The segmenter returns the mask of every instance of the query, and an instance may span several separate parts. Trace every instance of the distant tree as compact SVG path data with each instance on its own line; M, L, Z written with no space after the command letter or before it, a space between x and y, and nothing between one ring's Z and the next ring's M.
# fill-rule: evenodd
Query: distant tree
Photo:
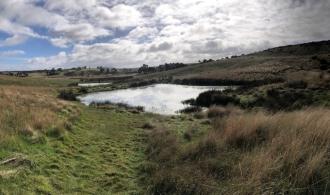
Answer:
M20 77L28 77L28 73L24 72L17 72L15 75L15 76Z
M142 67L141 66L138 70L139 73L147 73L148 71L149 66L145 64L143 64Z
M98 65L97 70L98 68L101 73L105 72L105 68L101 66L99 66Z
M57 73L55 69L55 68L50 69L52 70L47 70L46 74L48 75L46 76L50 76L58 74Z
M116 73L119 71L115 68L112 68L111 71L111 73L115 74Z

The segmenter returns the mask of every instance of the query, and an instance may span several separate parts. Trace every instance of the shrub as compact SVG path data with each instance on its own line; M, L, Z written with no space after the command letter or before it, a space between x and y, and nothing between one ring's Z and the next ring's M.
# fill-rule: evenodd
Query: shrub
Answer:
M197 106L190 106L185 108L181 110L180 109L180 113L192 113L201 112L202 108Z
M61 90L58 97L62 99L71 101L75 101L77 100L76 98L76 94L72 91L74 90Z
M199 95L196 100L196 105L204 107L208 107L212 105L221 105L225 106L229 104L231 104L235 105L239 103L239 99L236 99L238 98L222 93L224 92L218 91L206 91L208 92L204 92Z
M55 126L51 128L46 132L47 137L48 136L58 138L63 136L65 132L65 129L61 127L57 126Z
M142 127L144 129L154 129L155 128L153 124L149 122L147 122L143 124Z
M229 113L227 109L223 107L219 107L213 106L209 108L207 112L207 116L208 118L221 117L228 115Z
M85 87L80 87L79 89L79 93L86 94L84 93L88 93L88 89Z
M292 88L299 89L303 89L307 88L308 84L304 81L300 80L296 81L289 81L286 85L287 87Z

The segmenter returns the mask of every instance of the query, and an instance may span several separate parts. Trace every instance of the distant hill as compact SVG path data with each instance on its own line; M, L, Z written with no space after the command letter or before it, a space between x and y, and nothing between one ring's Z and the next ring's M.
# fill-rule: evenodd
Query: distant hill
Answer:
M330 40L326 41L316 42L313 42L295 45L291 45L278 47L274 48L268 49L264 51L251 54L249 55L264 55L279 56L298 55L309 55L322 54L326 54L330 53Z
M190 84L196 84L195 80L203 80L210 81L214 80L227 81L234 81L230 83L235 83L238 81L248 82L255 81L263 81L267 82L272 81L278 81L299 80L303 79L309 82L317 83L321 78L326 80L329 76L330 68L330 41L323 41L319 42L313 42L296 45L292 45L274 48L263 51L228 59L223 59L205 63L197 63L185 67L163 72L160 72L144 75L137 76L137 80L160 79L158 78L170 77L174 80L186 80L189 85L189 80L194 81ZM320 81L323 83L326 81Z

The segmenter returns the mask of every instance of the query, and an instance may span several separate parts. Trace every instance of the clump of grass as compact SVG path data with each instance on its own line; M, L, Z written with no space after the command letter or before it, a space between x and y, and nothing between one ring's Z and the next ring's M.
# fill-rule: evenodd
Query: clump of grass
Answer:
M243 111L238 108L231 106L224 107L218 106L212 106L207 110L207 114L208 118L223 117L228 116L230 114L237 114L237 115L242 113Z
M206 173L199 169L195 164L185 163L181 163L180 157L182 150L180 147L179 141L176 135L165 129L161 128L155 130L149 134L149 144L147 151L149 161L145 164L143 172L148 174L148 188L150 194L208 194L214 191L204 185L208 178Z
M310 108L305 110L290 112L281 112L273 114L261 111L248 112L237 114L233 112L226 116L221 115L214 118L213 129L205 135L188 142L181 141L174 131L155 131L149 139L149 144L156 152L146 151L153 156L148 160L154 163L152 167L158 167L149 172L152 193L165 194L206 194L210 193L219 194L270 194L275 193L302 194L322 194L329 191L330 173L329 159L330 161L330 110L323 108ZM187 139L186 135L181 139Z
M193 113L195 114L193 116L197 119L202 119L206 117L206 115L204 111L200 111L200 112Z
M250 132L243 138L248 141L255 140L255 142L263 141L262 145L254 148L251 152L244 154L241 162L242 168L241 175L236 178L251 190L251 188L259 189L259 192L267 190L271 192L281 191L287 193L322 193L329 188L326 184L329 182L330 168L328 163L330 158L329 154L330 144L330 111L323 109L308 109L308 110L289 113L281 113L273 115L258 114L255 120L245 122L249 127L243 130L232 128L231 131L243 131ZM235 141L243 139L238 136ZM228 131L223 134L233 134ZM251 116L246 117L251 118Z
M155 127L151 122L147 122L143 124L142 127L144 129L154 129Z

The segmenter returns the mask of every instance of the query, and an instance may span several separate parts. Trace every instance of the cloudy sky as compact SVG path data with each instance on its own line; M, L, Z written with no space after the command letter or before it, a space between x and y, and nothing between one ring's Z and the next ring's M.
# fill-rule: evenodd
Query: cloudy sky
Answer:
M251 52L282 45L330 39L330 0L166 0L0 0L0 70L41 69L56 67L90 66L135 67L144 63L152 65L168 62L193 62L206 58L220 58L226 56Z

